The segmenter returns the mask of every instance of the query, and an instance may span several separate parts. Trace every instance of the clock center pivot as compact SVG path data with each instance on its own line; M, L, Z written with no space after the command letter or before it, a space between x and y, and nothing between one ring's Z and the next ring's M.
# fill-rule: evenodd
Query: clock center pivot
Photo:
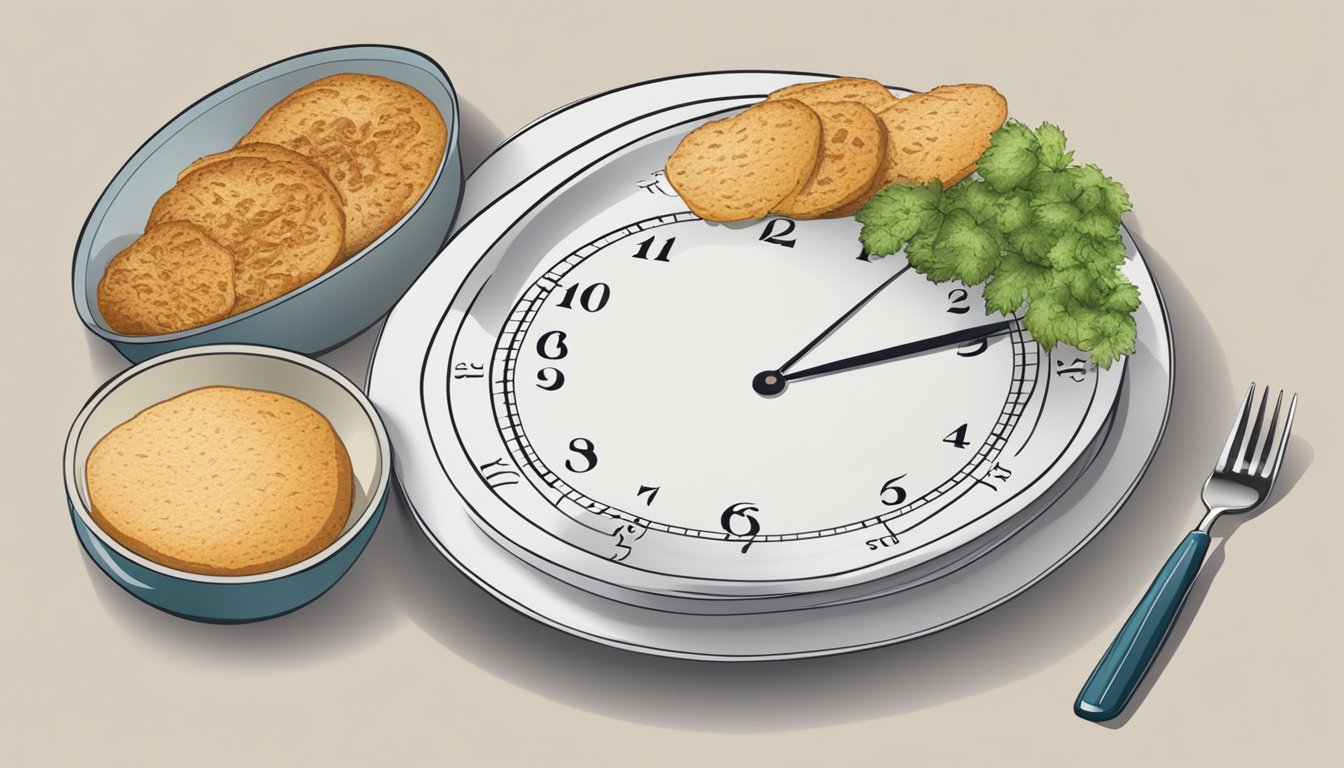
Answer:
M787 385L787 380L782 372L775 370L767 370L759 373L752 379L752 388L758 394L766 397L777 395L783 391Z

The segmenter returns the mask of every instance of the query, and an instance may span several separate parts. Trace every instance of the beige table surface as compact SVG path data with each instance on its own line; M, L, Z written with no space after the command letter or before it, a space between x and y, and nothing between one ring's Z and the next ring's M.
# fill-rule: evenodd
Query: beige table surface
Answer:
M3 542L0 570L0 765L912 765L1337 765L1341 753L1340 480L1340 392L1341 128L1340 3L1268 2L1186 9L1181 3L896 3L637 3L267 2L94 4L2 10L4 279ZM916 88L969 80L996 84L1018 119L1061 123L1079 155L1125 182L1136 208L1129 218L1169 301L1180 368L1170 429L1149 475L1115 521L1077 556L1021 598L952 630L895 647L815 661L745 665L675 662L610 650L538 625L496 602L442 560L395 504L353 571L320 601L279 620L232 628L194 624L152 610L121 591L84 556L68 521L59 466L66 429L90 392L127 363L83 328L70 302L70 255L82 222L102 189L133 150L183 107L227 81L266 63L314 48L367 41L412 46L439 60L462 98L465 159L471 165L506 135L554 106L623 84L676 73L733 68L772 68L860 74ZM1274 508L1242 524L1219 524L1215 547L1152 679L1127 717L1106 727L1076 719L1069 708L1080 685L1170 550L1203 511L1196 497L1242 389L1251 378L1299 390L1303 403ZM373 341L367 333L326 358L359 379Z

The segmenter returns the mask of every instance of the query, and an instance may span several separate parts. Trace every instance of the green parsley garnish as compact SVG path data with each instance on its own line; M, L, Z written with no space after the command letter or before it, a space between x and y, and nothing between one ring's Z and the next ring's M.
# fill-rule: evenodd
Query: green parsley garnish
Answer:
M1065 149L1065 134L1056 126L1043 122L1035 131L1011 119L993 134L990 145L977 164L977 173L945 191L937 182L924 187L892 185L873 196L855 217L863 226L860 238L870 255L890 255L904 248L910 266L936 283L958 280L969 286L988 281L983 290L987 311L1010 315L1026 305L1022 324L1047 351L1062 341L1087 353L1102 369L1135 350L1136 327L1132 313L1140 306L1137 288L1119 271L1126 253L1119 231L1120 215L1133 207L1124 188L1094 165L1071 165L1073 153Z

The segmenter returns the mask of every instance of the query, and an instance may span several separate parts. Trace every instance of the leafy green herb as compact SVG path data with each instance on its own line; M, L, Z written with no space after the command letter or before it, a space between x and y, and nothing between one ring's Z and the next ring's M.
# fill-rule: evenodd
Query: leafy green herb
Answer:
M1050 350L1060 341L1083 350L1103 369L1134 351L1136 329L1133 314L1140 304L1137 289L1120 271L1125 251L1119 231L1120 215L1132 207L1124 188L1094 165L1075 165L1061 129L1045 122L1034 131L1012 119L992 135L991 144L977 164L977 174L944 191L937 182L923 187L892 185L873 196L855 217L863 226L860 238L868 252L882 257L904 249L910 265L936 283L958 280L969 286L988 281L983 288L987 311L1009 315L1025 307L1021 322L1037 341Z

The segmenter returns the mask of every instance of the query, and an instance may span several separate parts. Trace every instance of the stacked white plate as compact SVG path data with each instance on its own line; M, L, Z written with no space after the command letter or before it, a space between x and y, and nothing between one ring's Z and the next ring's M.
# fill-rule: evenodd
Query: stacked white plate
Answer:
M659 172L681 138L696 125L739 112L776 88L821 76L770 72L730 72L667 78L602 94L553 112L513 136L469 178L457 233L390 315L376 350L368 389L392 436L397 476L417 521L445 555L485 588L520 611L577 635L642 652L706 659L765 659L822 655L895 642L940 629L1001 603L1051 571L1104 525L1142 475L1165 425L1171 390L1171 343L1159 293L1131 240L1125 271L1141 291L1138 353L1104 371L1067 346L1046 352L1015 322L974 335L1004 318L986 315L978 290L928 282L897 256L880 259L863 254L854 220L796 221L775 217L732 225L710 224L692 214ZM872 364L845 364L866 353L965 331L962 341Z

